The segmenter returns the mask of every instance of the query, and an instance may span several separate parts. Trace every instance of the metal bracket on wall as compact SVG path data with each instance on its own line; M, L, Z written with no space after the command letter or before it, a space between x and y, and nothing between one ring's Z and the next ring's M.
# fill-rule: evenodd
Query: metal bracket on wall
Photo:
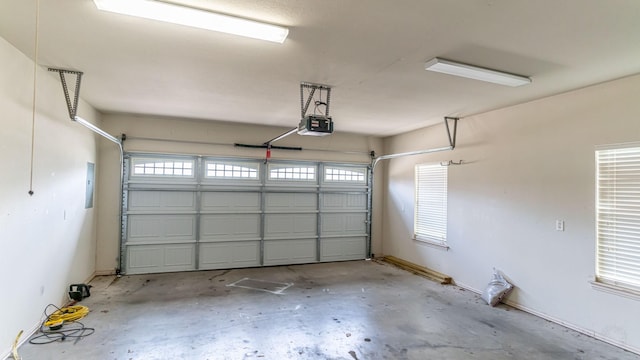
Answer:
M71 120L82 125L97 134L113 142L118 145L120 164L120 186L121 194L123 191L124 177L124 155L123 142L127 136L123 134L123 139L118 139L90 122L77 115L81 80L83 72L79 71L55 68L47 68L50 71L59 73L68 110L69 114ZM65 76L67 74L76 75L75 88L73 96L73 104L72 102ZM122 256L120 256L118 260L118 267L116 271L118 274L123 267ZM122 206L120 206L119 216L122 224L123 217ZM123 241L121 232L119 241L121 245Z
M81 79L83 72L71 70L62 69L54 68L48 68L49 71L58 72L60 76L61 81L67 106L70 118L75 121L77 111L78 107L79 94L80 90ZM76 79L75 90L73 100L73 104L71 103L71 99L65 76L65 74L69 74L76 75Z
M372 160L372 168L374 171L376 166L379 161L408 156L419 155L436 152L453 150L456 145L457 127L457 123L460 118L450 117L445 117L444 120L449 142L449 146L408 152L384 155L378 157ZM449 121L453 119L453 132L451 131Z
M455 117L445 117L444 120L450 145L452 150L454 149L456 145L457 125L459 118ZM453 135L450 130L449 120L453 120L454 124L453 125Z

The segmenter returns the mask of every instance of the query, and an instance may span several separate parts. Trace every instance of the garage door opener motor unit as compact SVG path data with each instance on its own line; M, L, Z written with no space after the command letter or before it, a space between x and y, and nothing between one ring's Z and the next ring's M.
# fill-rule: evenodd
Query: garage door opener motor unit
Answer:
M298 126L297 133L301 135L323 136L330 135L333 131L333 122L329 114L331 87L326 85L303 82L300 85L301 115L301 120ZM314 108L313 114L307 114L309 106L313 100ZM320 107L324 107L324 114L321 110ZM305 100L305 91L306 93L306 103ZM314 98L317 93L318 97Z
M303 118L300 122L298 128L298 134L302 135L323 136L330 135L333 131L333 123L331 117L327 117L319 115L308 115Z

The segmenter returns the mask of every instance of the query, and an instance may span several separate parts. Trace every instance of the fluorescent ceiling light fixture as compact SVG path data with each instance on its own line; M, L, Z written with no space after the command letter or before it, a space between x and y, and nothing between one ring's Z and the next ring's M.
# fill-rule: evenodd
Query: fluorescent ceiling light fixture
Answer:
M289 32L287 28L207 11L158 1L146 0L94 0L96 7L101 10L155 20L220 32L280 43L284 42Z
M531 79L527 77L503 72L455 62L438 58L433 58L425 63L425 70L433 71L453 75L489 82L509 86L515 87L531 83Z

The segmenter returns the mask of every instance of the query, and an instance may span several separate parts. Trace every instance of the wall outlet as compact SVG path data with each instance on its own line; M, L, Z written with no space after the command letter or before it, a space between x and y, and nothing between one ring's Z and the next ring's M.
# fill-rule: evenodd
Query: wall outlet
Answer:
M564 220L556 220L556 225L555 227L556 231L564 231Z

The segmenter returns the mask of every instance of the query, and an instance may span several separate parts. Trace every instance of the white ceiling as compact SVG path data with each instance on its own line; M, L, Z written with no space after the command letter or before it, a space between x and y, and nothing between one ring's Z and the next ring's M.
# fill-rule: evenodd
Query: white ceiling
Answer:
M81 96L100 111L145 114L295 127L300 119L299 83L303 81L332 85L331 112L336 130L381 136L392 135L441 122L444 116L463 117L551 95L640 72L640 0L234 0L178 0L174 2L273 23L290 27L289 37L282 45L99 11L91 0L39 0L38 65L83 70ZM0 0L0 35L30 57L35 55L36 0ZM534 81L531 85L513 88L425 71L424 62L435 56L528 76Z

